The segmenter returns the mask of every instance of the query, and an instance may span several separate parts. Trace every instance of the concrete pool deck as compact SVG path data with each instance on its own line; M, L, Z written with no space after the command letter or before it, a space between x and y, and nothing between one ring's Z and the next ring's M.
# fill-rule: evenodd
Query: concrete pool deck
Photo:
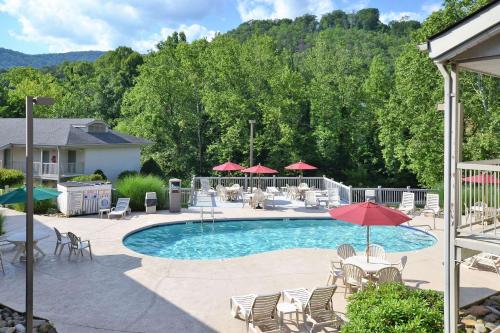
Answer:
M327 281L329 261L335 257L335 251L322 249L302 249L282 250L223 260L176 260L146 256L132 251L123 245L122 240L126 234L136 229L160 223L187 220L199 220L199 211L184 211L178 215L165 212L149 215L137 213L123 220L98 219L94 216L67 218L36 216L36 230L50 236L38 243L47 255L35 263L35 315L51 319L60 333L100 332L245 332L244 321L232 318L229 311L229 298L234 295L253 293L262 294L300 287L312 288L324 285ZM422 250L406 253L390 253L387 258L396 263L402 255L408 255L408 264L403 275L407 285L421 288L443 290L442 218L433 233L438 239L437 245ZM19 310L24 310L24 263L10 264L14 251L9 247L2 247L6 266L6 275L0 274L0 302ZM500 290L500 279L496 273L463 268L461 269L462 305ZM254 210L247 208L227 208L216 211L216 218L315 217L327 217L326 209L286 209ZM90 261L88 254L68 261L67 249L60 257L53 255L55 236L52 230L54 226L63 232L71 231L85 239L91 239L94 260ZM0 207L0 212L7 216L5 227L8 233L24 230L24 215ZM334 308L344 313L346 302L343 296L344 287L340 284L334 298ZM416 217L412 225L432 225L432 218ZM291 332L302 332L296 326L291 324L289 328Z

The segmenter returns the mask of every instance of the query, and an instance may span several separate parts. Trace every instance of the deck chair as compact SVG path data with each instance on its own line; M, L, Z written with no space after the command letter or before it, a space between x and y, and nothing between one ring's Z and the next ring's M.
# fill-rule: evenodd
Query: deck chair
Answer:
M493 268L496 272L496 273L500 275L500 256L488 253L480 253L468 259L468 264L466 264L466 267L470 268L477 267L479 265L487 266Z
M206 193L210 192L212 189L210 188L209 179L210 178L200 178L201 192Z
M317 199L316 194L314 191L306 191L305 194L305 199L304 201L306 209L309 206L317 208L319 208L320 204L319 200Z
M268 202L267 198L263 191L261 189L257 189L254 193L253 197L252 198L252 208L256 208L258 206L262 206L260 207L265 208Z
M257 296L253 294L241 296L231 296L230 303L231 312L233 317L239 317L245 319L247 333L251 327L252 331L256 331L270 333L279 333L281 329L280 326L276 307L281 296L280 292L275 294Z
M216 190L217 196L221 202L227 200L227 191L225 187L222 185L220 184L216 186Z
M332 208L341 206L340 197L338 188L333 188L329 190L328 191L328 208Z
M380 285L386 283L403 283L402 277L400 271L395 267L384 267L378 271L376 275L377 277L377 284Z
M426 203L424 208L421 213L429 213L433 215L433 226L434 230L436 228L435 224L435 220L437 216L439 216L440 211L439 202L439 195L437 194L427 194L426 199Z
M70 248L71 241L67 235L66 233L61 233L55 226L54 229L56 236L56 245L54 251L54 256L57 252L57 251L59 247L59 255L61 254L63 249L66 245Z
M328 327L339 329L343 321L336 313L333 309L332 304L332 298L338 286L334 285L332 286L315 288L311 293L306 303L303 311L304 325L309 332L312 332L320 328L322 329Z
M415 194L411 192L403 192L402 195L402 200L398 208L398 210L410 216L414 213L415 209Z
M374 189L367 189L369 190L365 190L365 201L376 202L376 193Z
M81 240L81 238L70 232L67 233L67 234L70 240L70 251L68 259L69 260L73 252L76 256L79 252L83 257L83 250L87 248L88 248L90 256L91 261L93 259L92 254L90 240Z
M343 269L345 289L344 290L344 297L346 297L348 290L351 294L355 290L363 290L365 285L369 282L365 279L366 275L363 269L355 265L349 264L343 264L342 269Z
M130 198L118 198L118 200L115 207L113 207L108 215L108 219L112 217L118 217L122 218L128 213L130 213L130 209L129 205L130 201Z
M341 244L341 245L337 247L337 255L343 260L350 257L355 256L356 256L356 252L354 248L351 245L347 244Z
M366 249L365 251L368 256L384 259L385 259L385 251L383 247L379 245L375 244L370 244Z

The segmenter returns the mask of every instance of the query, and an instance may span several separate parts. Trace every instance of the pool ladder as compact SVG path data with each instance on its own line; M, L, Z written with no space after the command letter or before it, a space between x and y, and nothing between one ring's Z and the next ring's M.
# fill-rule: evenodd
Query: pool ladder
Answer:
M208 213L210 218L212 219L212 223L216 222L215 221L214 214L214 207L211 207L209 211L205 213ZM204 216L205 214L204 207L201 207L200 216L201 214L201 223L205 222Z

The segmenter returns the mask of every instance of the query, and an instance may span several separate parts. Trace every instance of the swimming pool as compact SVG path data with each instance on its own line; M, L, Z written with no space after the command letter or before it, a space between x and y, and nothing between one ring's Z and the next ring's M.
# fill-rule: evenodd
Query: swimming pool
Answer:
M238 257L259 253L283 249L302 248L313 248L336 249L340 244L348 243L354 246L357 251L362 251L366 245L366 228L341 221L328 218L317 218L313 219L282 219L238 220L221 221L213 223L192 223L166 224L148 228L129 234L123 241L126 246L134 251L147 255L177 259L218 259ZM436 241L435 237L422 231L402 226L398 227L371 227L371 242L383 245L387 252L402 252L422 249L433 245Z

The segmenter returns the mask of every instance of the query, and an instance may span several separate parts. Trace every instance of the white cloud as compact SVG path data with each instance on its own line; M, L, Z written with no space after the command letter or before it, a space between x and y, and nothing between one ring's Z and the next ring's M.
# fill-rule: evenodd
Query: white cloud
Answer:
M333 0L238 0L237 9L243 22L254 19L269 19L292 18L308 13L319 16L333 10L334 8Z
M380 14L380 21L385 24L389 23L390 21L411 20L423 21L423 17L420 13L412 12L396 12L392 11L390 12L385 12Z
M440 2L436 2L438 3L426 3L421 6L422 10L427 14L429 15L434 12L440 10L442 7L442 3Z
M9 31L10 35L18 39L46 44L51 52L61 52L79 50L108 50L120 45L129 45L140 51L145 51L152 48L157 42L169 35L164 33L183 30L189 40L206 37L212 39L216 32L194 22L204 17L218 8L224 0L191 0L189 5L177 0L150 0L146 1L126 0L15 0L0 0L0 11L8 14L17 19L21 26L20 31ZM194 23L186 24L180 23L190 21Z

